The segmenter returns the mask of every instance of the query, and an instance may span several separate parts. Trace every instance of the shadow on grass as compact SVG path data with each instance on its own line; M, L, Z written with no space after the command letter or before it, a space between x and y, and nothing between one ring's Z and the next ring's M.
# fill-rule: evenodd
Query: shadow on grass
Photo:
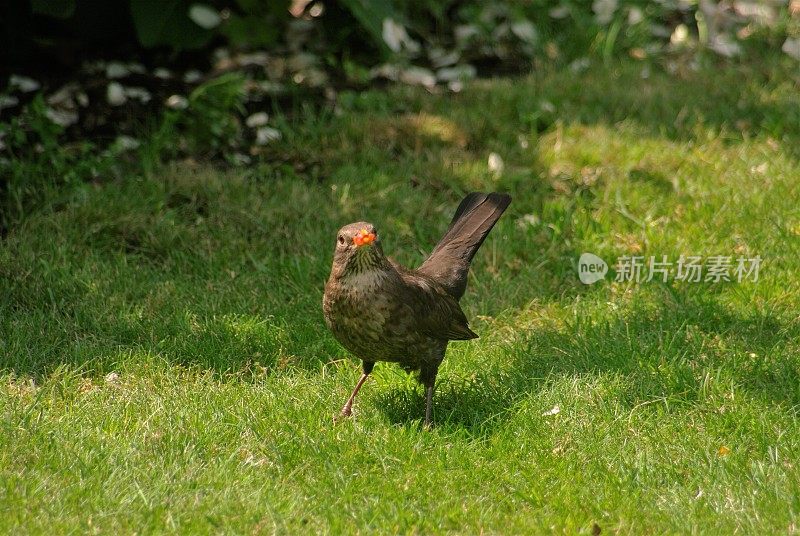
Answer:
M79 258L53 254L53 265L43 269L37 264L0 266L0 284L9 299L8 317L29 315L31 343L20 338L18 346L36 358L5 357L0 366L24 375L43 376L66 361L102 373L114 364L98 358L120 348L157 353L172 362L203 367L220 374L244 369L256 362L279 371L282 359L311 371L340 351L324 327L318 305L330 260L328 241L337 227L369 211L410 227L406 243L394 237L393 248L407 265L419 263L447 225L450 214L436 213L437 205L456 206L461 194L471 188L472 171L463 172L440 163L422 180L410 176L373 186L375 169L367 167L365 197L346 206L331 194L333 180L302 182L302 174L255 189L240 188L221 180L163 185L154 181L119 185L117 196L89 193L105 210L75 212L88 231L72 243L57 233L59 248L95 255L112 271L119 263L136 269L118 273L142 279L129 285L136 291L113 289L93 296L92 272ZM407 110L437 107L436 116L452 117L456 126L469 133L466 140L436 119L389 137L375 154L349 140L342 148L327 141L324 174L356 156L356 165L388 166L401 158L412 162L419 145L441 161L440 152L452 149L470 162L484 164L487 152L499 144L527 166L525 173L510 172L476 186L510 190L516 199L495 232L513 228L517 219L555 204L551 217L527 240L505 246L517 265L502 267L501 284L516 280L520 291L511 298L487 298L486 314L524 305L535 297L546 303L580 295L570 264L581 253L573 247L573 214L592 207L593 189L577 182L554 186L534 156L524 156L517 137L521 131L550 131L557 122L608 125L630 119L660 138L696 140L699 126L730 132L727 141L740 141L751 134L772 134L795 157L800 138L800 113L795 96L766 94L769 73L757 67L722 72L716 78L697 72L679 80L659 72L642 81L640 66L627 65L578 76L568 71L532 83L502 82L508 89L478 85L459 96L397 104ZM509 368L476 371L476 378L459 382L443 376L436 400L437 417L476 432L492 427L517 402L553 375L620 373L631 377L635 402L650 398L696 393L699 366L717 366L756 395L795 406L799 403L797 366L784 355L767 362L764 358L798 333L769 315L742 317L727 311L714 300L679 296L652 313L634 312L613 321L519 335L523 349L508 348ZM393 390L381 405L390 421L400 422L421 416L419 392ZM728 363L720 353L712 363L700 360L706 349L691 337L694 329L760 356ZM629 176L631 183L654 188L660 196L674 195L671 183L658 169L636 168ZM227 281L226 270L258 271L260 259L272 256L286 261L269 263L258 276ZM213 299L228 294L224 304L206 304L196 288ZM687 338L682 345L659 347L674 336ZM338 185L354 183L361 175L337 177ZM266 204L269 196L291 199L293 203ZM384 194L402 185L388 208ZM526 267L536 267L536 278L520 277ZM552 101L555 112L542 111L541 99ZM163 286L163 304L152 290L151 285ZM418 130L422 133L420 144L405 139ZM479 256L478 270L486 270L485 250ZM21 330L12 321L4 326L8 333ZM270 295L267 304L246 295ZM297 328L300 316L315 326ZM337 125L323 125L321 138ZM169 290L174 280L187 289ZM364 126L365 142L373 131ZM197 319L187 318L186 311L196 312ZM551 222L560 232L547 231ZM144 319L137 316L141 302ZM475 113L476 107L493 113Z
M674 75L635 64L626 64L590 70L584 76L562 71L534 82L539 98L550 99L554 112L543 111L537 99L524 99L520 92L513 89L500 97L518 99L518 106L509 108L517 111L517 120L524 120L539 132L547 131L557 120L567 124L603 125L612 128L621 121L633 121L654 136L674 140L691 141L705 135L706 128L718 134L724 143L736 143L755 136L767 135L783 145L785 152L796 159L800 158L800 112L796 92L787 85L776 83L776 70L791 79L794 75L778 62L771 61L761 64L753 63L725 69L706 69ZM642 77L643 70L651 73L646 77Z
M800 335L800 325L796 322L787 324L769 313L755 312L747 316L733 313L708 296L695 297L672 289L675 300L667 300L656 306L639 306L608 321L585 320L561 329L547 329L521 334L513 346L505 346L501 359L509 364L494 370L487 368L475 371L472 377L459 379L440 374L434 406L437 426L460 428L475 436L489 435L515 414L515 406L544 387L563 378L617 376L624 378L625 391L615 393L618 402L629 408L658 399L670 402L678 410L703 404L711 389L721 393L732 384L754 397L795 414L800 410L800 368L790 346ZM378 407L391 423L405 423L419 419L425 413L422 388L394 388L380 395ZM709 376L713 378L714 386L709 385Z

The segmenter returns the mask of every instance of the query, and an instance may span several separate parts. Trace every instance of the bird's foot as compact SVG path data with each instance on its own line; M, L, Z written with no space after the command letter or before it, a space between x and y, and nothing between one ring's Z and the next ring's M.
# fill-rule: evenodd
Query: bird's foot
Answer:
M338 423L343 421L352 416L352 408L345 405L339 413L334 416L333 421L334 419L334 424L338 424Z

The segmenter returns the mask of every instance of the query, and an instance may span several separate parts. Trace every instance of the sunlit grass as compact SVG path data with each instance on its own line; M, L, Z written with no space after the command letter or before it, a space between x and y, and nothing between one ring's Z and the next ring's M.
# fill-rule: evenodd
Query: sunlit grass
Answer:
M800 326L798 113L797 75L777 68L743 66L681 80L656 73L643 81L638 68L593 69L585 74L541 73L529 81L480 81L455 97L402 88L353 96L340 115L287 120L287 136L272 148L274 162L245 172L176 165L154 176L82 187L25 220L0 243L0 532L255 533L447 532L470 533L590 532L595 524L608 533L792 533L800 522ZM380 227L386 251L404 264L419 264L444 229L462 194L472 189L509 190L515 199L477 257L463 305L480 340L452 344L439 378L432 431L420 428L425 403L413 379L392 365L379 365L357 401L354 419L334 427L332 418L358 377L359 368L324 328L320 306L336 228L364 218ZM764 261L758 283L579 283L574 265L585 250L611 261L622 255L761 255ZM506 167L499 177L486 168L490 152L501 155Z

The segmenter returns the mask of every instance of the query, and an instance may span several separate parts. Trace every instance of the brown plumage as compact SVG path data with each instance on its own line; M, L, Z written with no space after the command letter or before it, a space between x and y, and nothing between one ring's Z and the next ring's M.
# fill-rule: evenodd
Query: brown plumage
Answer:
M417 270L406 269L385 256L375 226L366 222L358 222L343 227L338 234L331 273L324 290L323 309L326 323L339 342L363 362L363 374L341 412L341 416L349 416L356 395L377 361L396 362L409 372L418 371L420 381L426 388L426 425L430 423L433 391L438 368L443 359L449 340L476 339L458 302L465 290L470 263L478 249L512 199L505 193L470 193L462 200L446 232L429 257Z

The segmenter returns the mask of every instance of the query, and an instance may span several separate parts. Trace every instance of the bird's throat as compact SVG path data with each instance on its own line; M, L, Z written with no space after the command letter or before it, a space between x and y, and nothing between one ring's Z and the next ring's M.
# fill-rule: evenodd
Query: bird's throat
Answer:
M339 278L339 284L344 288L352 292L363 293L368 293L377 291L386 282L390 275L381 267L369 267L364 269L347 273Z

